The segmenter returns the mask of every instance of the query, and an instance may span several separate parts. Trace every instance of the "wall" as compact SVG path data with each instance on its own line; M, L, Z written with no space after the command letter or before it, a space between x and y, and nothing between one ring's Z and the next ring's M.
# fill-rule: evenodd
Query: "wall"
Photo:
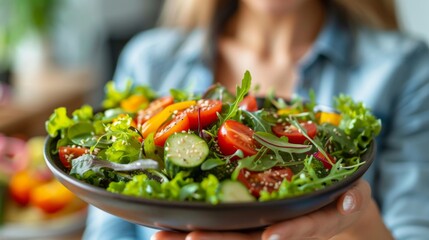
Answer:
M401 25L404 30L412 35L424 38L429 44L429 0L396 0L399 19L400 19Z

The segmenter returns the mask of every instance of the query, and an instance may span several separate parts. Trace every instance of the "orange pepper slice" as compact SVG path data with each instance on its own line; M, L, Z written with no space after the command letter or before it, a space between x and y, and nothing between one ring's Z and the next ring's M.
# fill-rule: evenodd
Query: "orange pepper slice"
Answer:
M155 133L162 124L176 111L184 110L185 109L196 104L196 101L191 100L191 101L178 102L168 106L160 112L147 121L142 125L140 130L144 138L146 138L151 132Z
M139 110L143 104L147 104L148 103L148 99L145 97L141 95L133 95L125 99L120 102L120 107L126 111L129 112L135 112Z

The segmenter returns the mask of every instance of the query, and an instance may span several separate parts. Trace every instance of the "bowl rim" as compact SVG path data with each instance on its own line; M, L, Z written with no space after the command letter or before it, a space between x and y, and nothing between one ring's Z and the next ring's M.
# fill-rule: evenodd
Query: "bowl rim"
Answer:
M263 208L267 206L280 205L284 206L290 204L292 204L314 198L316 196L331 195L329 194L335 192L340 189L344 189L343 193L347 188L352 187L353 182L357 181L368 169L374 161L376 153L376 139L372 139L366 151L361 156L361 158L365 158L366 163L362 165L354 172L346 178L336 183L319 190L310 193L288 198L265 201L226 203L211 204L206 202L195 202L170 200L154 199L132 196L110 192L103 188L95 186L75 178L68 174L55 163L50 147L57 138L54 138L47 136L45 141L43 154L47 165L57 178L61 178L69 183L87 191L92 192L97 195L112 199L124 201L135 204L157 205L158 206L174 208L195 208L208 210L213 209L213 210L250 207L255 208Z

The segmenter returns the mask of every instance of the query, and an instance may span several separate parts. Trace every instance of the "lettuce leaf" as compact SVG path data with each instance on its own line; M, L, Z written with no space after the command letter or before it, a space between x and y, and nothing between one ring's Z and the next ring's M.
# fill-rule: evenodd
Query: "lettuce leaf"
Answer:
M46 120L45 125L46 130L50 137L55 137L58 135L58 131L65 129L69 127L74 124L75 121L74 121L70 118L67 115L67 111L65 107L61 107L54 110L54 113L52 113L47 122Z
M381 120L376 118L371 112L362 102L354 102L352 98L341 93L335 100L335 107L340 111L342 115L342 119L339 126L354 141L355 145L362 149L366 148L371 141L380 133L381 129Z

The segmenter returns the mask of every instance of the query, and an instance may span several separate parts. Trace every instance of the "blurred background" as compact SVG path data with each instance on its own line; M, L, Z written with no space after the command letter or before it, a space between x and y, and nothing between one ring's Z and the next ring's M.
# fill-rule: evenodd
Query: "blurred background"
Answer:
M155 27L163 1L157 0L0 0L0 239L80 239L85 217L85 204L72 196L57 184L45 167L42 154L43 141L45 136L44 123L56 107L65 106L71 111L85 103L98 107L103 97L105 83L112 78L120 52L129 39L137 33ZM429 41L428 14L429 0L397 0L398 17L403 31ZM55 209L50 209L49 201L62 202L64 206L59 206ZM62 197L57 196L51 192L61 192ZM39 196L49 196L41 200Z

